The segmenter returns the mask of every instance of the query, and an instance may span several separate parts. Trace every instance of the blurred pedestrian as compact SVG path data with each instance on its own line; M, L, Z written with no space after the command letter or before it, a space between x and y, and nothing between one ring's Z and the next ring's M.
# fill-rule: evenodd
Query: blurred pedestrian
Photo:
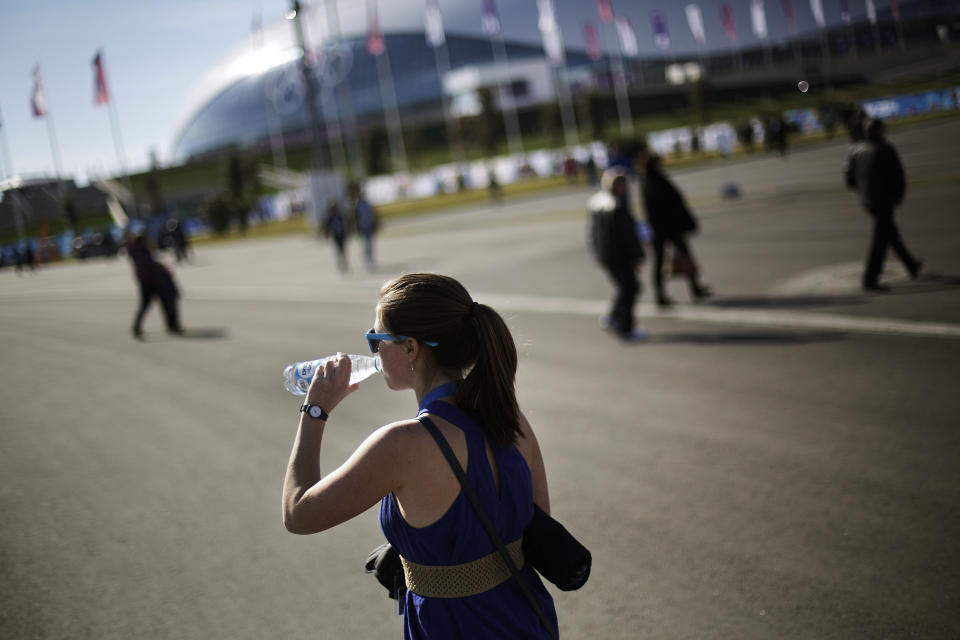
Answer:
M133 265L140 292L140 303L135 315L132 331L135 338L142 339L142 322L148 308L154 297L159 298L163 309L168 333L175 334L182 334L183 330L180 323L178 306L179 292L171 273L164 265L154 259L145 234L140 232L128 242L128 254Z
M347 226L339 204L336 199L330 199L326 211L323 223L323 227L326 237L332 241L336 253L338 269L342 273L348 272L348 261L346 251L346 246Z
M372 271L375 267L374 250L374 237L379 228L379 216L373 207L366 199L359 184L353 183L350 190L353 204L355 227L362 237L364 244L364 258L367 269Z
M865 125L869 117L861 106L856 106L853 110L847 121L850 141L853 143L858 143L864 140L865 134Z
M633 307L640 292L637 271L645 256L638 232L637 224L630 210L629 187L626 171L621 166L605 170L601 179L601 189L588 200L588 208L590 215L589 238L595 256L615 285L615 293L609 315L601 319L601 324L625 340L632 341L643 339L646 335L634 327Z
M687 241L687 236L698 231L698 225L683 196L663 172L661 157L651 154L646 160L643 193L647 221L652 229L655 258L653 280L658 306L668 306L673 303L666 295L664 284L665 249L668 244L672 247L673 257L670 265L672 273L677 275L681 273L687 277L692 298L699 301L711 295L710 289L699 282L699 270Z
M885 125L881 119L872 118L867 120L864 130L865 141L855 146L849 156L845 172L846 183L849 187L857 190L863 207L873 219L874 224L871 244L862 279L862 285L865 291L878 292L888 291L889 287L879 284L888 245L892 248L907 270L912 279L916 279L924 263L910 253L903 241L894 220L894 208L902 203L906 190L905 173L896 150L885 138Z
M566 179L568 184L572 184L578 181L578 166L576 160L569 154L565 156L562 166L563 175Z
M588 183L592 186L597 186L599 183L599 175L596 161L592 153L588 157L584 167Z
M189 250L189 242L186 234L184 230L182 222L174 218L170 218L167 223L168 234L171 239L174 250L177 263L187 259Z
M491 167L488 172L488 187L491 203L496 204L501 204L503 199L503 190L496 176L495 170Z

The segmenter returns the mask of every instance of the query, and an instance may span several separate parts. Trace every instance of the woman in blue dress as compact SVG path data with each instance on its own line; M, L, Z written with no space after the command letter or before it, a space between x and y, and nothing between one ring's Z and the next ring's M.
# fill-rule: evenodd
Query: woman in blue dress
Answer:
M318 464L324 428L338 404L358 387L349 385L350 361L344 355L318 371L307 394L284 483L283 512L286 529L297 534L317 533L347 521L380 501L380 528L404 560L408 588L401 603L405 639L546 639L558 635L555 608L535 569L518 557L521 576L544 612L546 626L524 595L516 578L489 570L497 551L436 442L416 418L400 420L374 431L340 467L323 476ZM453 278L432 274L409 274L387 283L381 290L373 328L366 334L372 351L380 355L385 381L392 390L414 390L419 407L418 417L429 417L449 444L505 544L514 552L532 515L534 503L549 514L549 496L543 459L532 427L519 410L514 389L517 355L512 336L500 315L492 307L474 302L464 287Z

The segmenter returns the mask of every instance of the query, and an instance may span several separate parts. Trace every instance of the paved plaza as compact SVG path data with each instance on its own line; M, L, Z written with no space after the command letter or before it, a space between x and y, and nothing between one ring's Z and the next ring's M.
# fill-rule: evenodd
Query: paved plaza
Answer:
M380 284L400 272L434 271L452 275L506 317L519 347L518 396L543 448L554 514L594 552L593 577L578 593L555 593L562 637L615 639L774 638L960 638L960 163L960 122L953 120L892 133L909 177L907 199L897 218L907 245L926 261L922 278L912 282L891 255L883 278L892 292L865 296L858 287L871 224L841 180L846 147L840 140L780 157L767 155L671 174L701 219L693 247L716 297L704 304L690 305L683 282L670 283L676 308L661 312L652 304L649 265L637 314L650 339L628 347L599 328L612 288L586 249L585 188L387 223L378 243L378 270L363 269L359 244L350 244L351 272L341 277L329 244L306 236L199 246L193 263L177 266L186 337L167 337L158 307L148 313L143 343L129 335L137 295L131 268L124 260L56 264L25 275L0 270L0 638L142 639L397 638L403 636L395 605L362 566L368 551L382 541L375 508L330 532L299 538L281 526L280 487L297 423L299 401L282 390L280 372L286 364L339 351L364 353ZM372 378L335 410L327 427L321 464L327 471L342 462L374 427L416 413L415 399ZM723 200L720 188L731 181L741 186L741 200Z

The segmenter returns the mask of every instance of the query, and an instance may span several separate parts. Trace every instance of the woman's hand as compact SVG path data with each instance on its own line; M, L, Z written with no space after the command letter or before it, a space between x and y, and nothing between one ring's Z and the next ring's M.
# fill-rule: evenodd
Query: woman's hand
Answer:
M333 409L348 395L353 392L359 387L359 383L349 385L352 364L348 356L342 353L338 353L336 358L327 362L324 366L318 369L310 384L307 394L306 404L315 404L320 406L328 413L332 413Z

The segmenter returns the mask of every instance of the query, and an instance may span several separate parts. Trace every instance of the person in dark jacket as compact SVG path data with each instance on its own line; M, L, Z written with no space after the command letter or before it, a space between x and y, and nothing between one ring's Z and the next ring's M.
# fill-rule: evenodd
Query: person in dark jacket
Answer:
M646 159L643 195L647 221L652 229L654 237L655 263L653 273L653 279L657 302L661 306L668 306L673 303L666 295L663 280L663 270L666 244L670 244L673 248L676 264L685 264L691 295L695 301L699 301L711 295L710 289L699 282L699 271L685 236L697 231L698 226L681 193L663 173L660 156L652 155Z
M379 229L380 222L379 217L375 209L365 197L359 184L353 183L350 189L351 199L353 200L355 228L363 238L364 244L364 259L368 270L372 271L375 267L374 252L374 236Z
M135 236L128 244L128 254L133 264L140 291L140 304L135 316L132 331L135 338L142 339L142 320L154 296L159 298L163 308L168 332L174 334L182 334L183 330L179 322L178 304L179 292L171 274L165 266L154 259L147 242L146 236L142 233Z
M602 324L625 340L631 341L643 339L646 334L634 328L633 307L640 291L640 285L636 272L645 257L637 230L637 223L630 211L627 174L622 168L614 167L604 172L601 181L602 189L591 197L588 203L590 214L590 242L596 258L605 269L615 285L616 290L609 316L601 320Z
M327 208L323 223L323 229L326 236L332 240L336 253L338 268L341 273L346 273L348 270L348 262L345 244L347 233L346 221L341 211L339 204L336 199L330 199Z
M897 152L885 138L885 127L882 120L874 118L867 121L864 129L865 141L854 147L848 159L845 175L847 186L858 191L863 208L870 214L874 223L872 240L862 280L864 290L874 292L888 291L888 287L879 284L878 280L883 268L887 246L891 246L913 279L918 277L923 262L914 257L904 244L894 220L894 208L902 203L906 190L905 174Z

